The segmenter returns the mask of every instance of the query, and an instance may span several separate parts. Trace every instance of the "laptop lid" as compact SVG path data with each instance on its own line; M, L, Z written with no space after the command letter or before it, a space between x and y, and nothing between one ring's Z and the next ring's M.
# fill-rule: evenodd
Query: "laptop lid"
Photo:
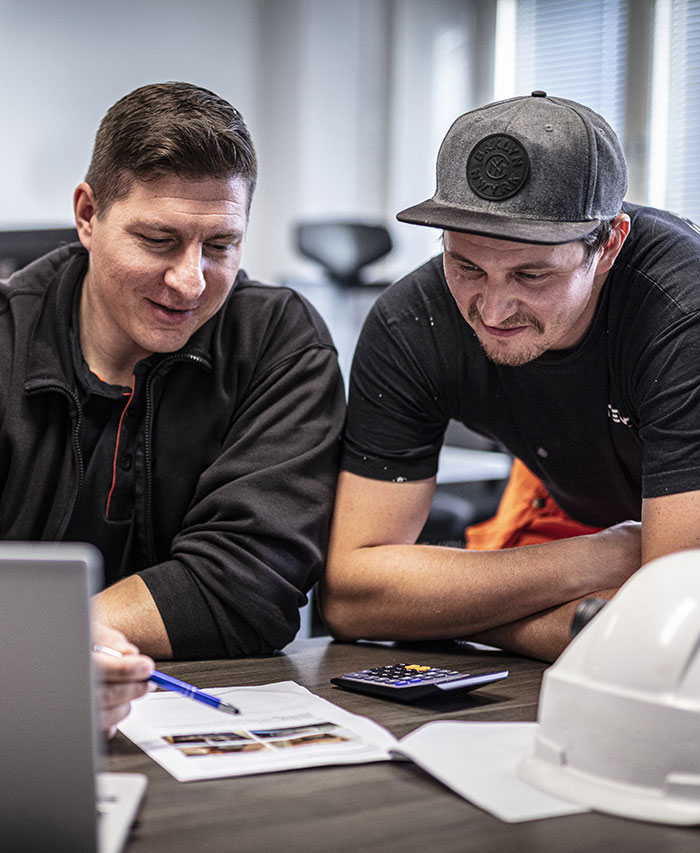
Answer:
M95 776L98 745L90 643L90 594L98 588L102 563L101 554L90 545L63 543L26 543L0 542L0 700L3 712L0 727L0 825L2 829L2 846L9 850L92 852L98 851Z

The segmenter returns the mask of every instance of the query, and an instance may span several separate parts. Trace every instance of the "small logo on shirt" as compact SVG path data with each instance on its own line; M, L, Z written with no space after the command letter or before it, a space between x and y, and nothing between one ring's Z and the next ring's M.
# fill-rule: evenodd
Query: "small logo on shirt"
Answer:
M619 410L615 408L610 404L608 404L608 416L614 423L618 423L626 427L631 428L630 418L628 415L627 417L623 416Z

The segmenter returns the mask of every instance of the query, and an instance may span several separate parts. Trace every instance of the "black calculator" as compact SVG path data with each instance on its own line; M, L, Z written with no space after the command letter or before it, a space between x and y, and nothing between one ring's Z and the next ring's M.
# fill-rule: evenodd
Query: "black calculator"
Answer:
M342 676L331 679L331 683L349 690L406 702L452 694L463 691L468 691L506 678L509 674L508 670L472 674L467 672L418 664L408 664L400 663L347 673Z

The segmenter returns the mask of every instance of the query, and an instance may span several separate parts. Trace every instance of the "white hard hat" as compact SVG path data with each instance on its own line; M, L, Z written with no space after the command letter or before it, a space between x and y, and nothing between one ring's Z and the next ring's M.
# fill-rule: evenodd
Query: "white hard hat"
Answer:
M690 550L658 558L640 569L621 588L614 598L583 628L560 657L545 673L540 697L538 723L533 750L519 765L520 777L552 794L604 811L628 817L674 824L700 824L700 550Z

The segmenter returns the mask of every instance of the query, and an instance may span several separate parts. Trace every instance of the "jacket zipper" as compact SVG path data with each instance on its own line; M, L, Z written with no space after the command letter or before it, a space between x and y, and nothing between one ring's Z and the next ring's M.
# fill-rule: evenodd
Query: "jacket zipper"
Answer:
M63 394L73 403L76 414L74 421L72 433L72 446L78 466L78 485L70 511L65 518L70 519L80 498L84 482L84 461L79 442L79 434L82 421L82 409L77 395L69 386L54 382L47 382L34 385L30 384L25 385L25 393L29 396L45 392L55 391ZM63 535L66 520L59 531L59 535Z
M146 555L149 565L155 565L157 561L153 527L151 445L151 426L153 410L152 387L156 375L162 373L162 368L178 361L188 361L199 364L210 370L211 365L206 359L191 353L175 353L163 359L148 375L146 379L146 406L144 420L144 465L146 477L144 508L144 530L146 537Z

